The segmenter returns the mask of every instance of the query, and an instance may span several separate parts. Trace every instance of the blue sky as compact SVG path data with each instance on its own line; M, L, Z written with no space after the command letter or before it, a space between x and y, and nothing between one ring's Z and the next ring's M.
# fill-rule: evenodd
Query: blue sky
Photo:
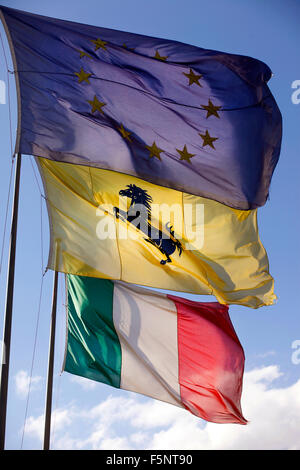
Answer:
M53 448L175 448L213 449L224 448L300 449L300 381L300 365L292 362L292 343L300 338L300 328L298 298L300 266L299 233L299 195L300 105L292 102L292 83L300 78L299 46L300 34L299 28L300 4L299 0L220 0L156 1L137 0L101 2L95 0L73 1L2 0L3 5L44 15L110 28L177 40L206 48L251 56L266 62L275 74L268 84L283 114L283 140L280 160L273 177L269 200L258 214L260 237L267 251L278 300L276 305L255 310L244 307L232 306L230 310L232 320L246 354L246 370L243 397L244 416L251 421L247 427L208 424L171 406L84 380L80 381L66 373L60 375L64 351L64 331L65 323L63 277L60 276L54 391ZM48 227L47 214L34 176L31 157L23 156L22 167L11 363L7 425L7 449L40 449L43 424L51 302L52 272L45 273L44 278L32 383L27 416L26 432L22 444L22 433L26 404L26 383L30 372L37 319L42 272L46 265L48 246ZM0 234L2 243L11 163L11 152L8 99L5 104L0 104L1 139L0 144ZM2 330L5 294L8 240L7 231L0 281L0 325ZM10 79L12 142L14 147L17 110L14 79L11 74ZM3 50L0 54L0 80L5 81L7 91L7 78ZM11 70L11 59L2 25L1 32ZM42 225L43 253L41 243Z

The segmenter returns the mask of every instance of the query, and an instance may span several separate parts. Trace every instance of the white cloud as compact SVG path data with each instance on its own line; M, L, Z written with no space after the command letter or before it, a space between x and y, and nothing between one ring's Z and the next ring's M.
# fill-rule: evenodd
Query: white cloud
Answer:
M256 354L256 358L260 358L261 359L276 355L276 352L272 350L271 350L269 351L268 351L264 353L262 353Z
M40 417L35 418L31 416L26 420L25 427L26 434L30 434L31 436L36 437L40 440L44 439L43 438L44 424L44 415L38 416Z
M38 376L36 376L32 377L30 382L30 377L27 371L21 370L14 376L15 382L16 392L19 397L22 398L26 398L27 395L29 390L29 384L30 386L30 391L32 392L40 389L40 384L42 380L42 377Z
M127 438L117 437L115 438L105 438L101 441L100 446L93 447L93 449L110 450L116 450L114 449L123 450L127 450L129 445Z
M74 375L70 375L69 379L70 381L79 385L86 391L93 390L97 387L98 383L98 382L90 380L86 378Z
M291 386L283 388L276 386L276 381L282 374L276 365L245 372L242 404L243 414L249 421L247 426L208 423L177 407L154 400L147 400L132 394L120 391L120 397L111 396L98 405L91 408L82 409L72 406L58 411L58 424L53 438L54 448L61 449L162 449L170 450L183 449L222 449L249 450L255 449L276 450L281 449L290 450L295 449L300 450L300 380ZM26 431L41 438L41 417L36 418L30 417Z
M71 407L64 409L58 409L53 412L51 416L52 431L55 430L56 432L61 430L65 430L67 426L71 425L74 418L78 418L79 414L74 412ZM26 424L25 429L27 434L37 438L42 441L43 439L45 421L44 414L36 418L31 416L26 420Z
M244 378L245 386L250 386L254 384L258 385L260 382L262 387L266 387L263 384L266 382L270 383L277 379L278 378L283 375L279 370L278 366L273 365L261 368L257 368L250 371L245 374L245 380Z
M154 449L162 448L171 449L182 448L186 449L225 450L245 450L266 449L270 450L287 449L300 449L300 380L290 387L284 388L269 387L273 382L282 375L277 366L270 366L260 369L255 369L245 374L243 397L242 403L243 415L250 421L246 426L234 425L220 425L212 423L208 423L202 428L194 422L186 420L184 429L186 438L182 440L182 423L176 421L167 429L154 434L150 447Z
M131 441L139 447L142 446L142 448L149 438L148 434L143 432L142 432L138 431L140 432L134 433L130 436Z

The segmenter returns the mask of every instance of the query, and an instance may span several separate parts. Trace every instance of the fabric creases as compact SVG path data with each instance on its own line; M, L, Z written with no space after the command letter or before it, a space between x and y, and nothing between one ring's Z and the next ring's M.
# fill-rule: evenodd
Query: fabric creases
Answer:
M55 269L54 244L59 241L60 250L57 269L62 272L80 275L125 281L134 284L202 295L214 295L221 304L238 304L256 308L274 303L273 279L270 275L267 254L259 238L257 224L257 211L239 211L214 201L158 186L125 174L38 158L37 162L43 178L51 223L51 246L48 268ZM138 213L134 214L137 206L141 209L140 225L134 223Z

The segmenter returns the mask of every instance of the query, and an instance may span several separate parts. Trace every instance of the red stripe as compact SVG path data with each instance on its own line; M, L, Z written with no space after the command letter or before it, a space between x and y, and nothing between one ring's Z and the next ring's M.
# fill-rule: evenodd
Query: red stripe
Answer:
M242 414L240 402L241 398L244 367L244 352L233 327L228 312L228 307L215 302L207 303L196 302L169 295L167 296L175 303L178 317L178 334L179 380L182 403L192 413L208 421L219 423L233 423L246 424L247 422Z

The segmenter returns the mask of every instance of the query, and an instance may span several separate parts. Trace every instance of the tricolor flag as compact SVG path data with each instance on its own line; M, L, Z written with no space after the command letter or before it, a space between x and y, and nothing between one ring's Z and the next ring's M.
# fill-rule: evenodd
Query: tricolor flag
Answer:
M67 308L68 314L67 343L64 370L68 372L126 390L135 392L185 408L195 415L209 421L217 423L247 423L241 412L241 399L244 364L244 353L228 314L228 307L217 303L201 303L144 289L106 280L68 275L67 280L68 304Z
M257 223L257 210L243 211L234 209L214 201L155 185L137 178L111 171L39 158L37 162L43 179L50 223L50 248L48 268L66 273L118 280L150 287L197 294L214 295L221 304L239 304L255 308L274 303L273 280L269 272L268 259L259 237Z
M54 160L108 169L135 176L156 184L215 200L235 208L244 210L253 209L264 204L268 196L271 178L279 157L281 142L281 114L267 84L271 76L271 69L262 62L249 57L208 50L174 41L150 37L65 21L1 7L0 14L6 30L13 58L19 101L19 110L16 152L43 157Z

